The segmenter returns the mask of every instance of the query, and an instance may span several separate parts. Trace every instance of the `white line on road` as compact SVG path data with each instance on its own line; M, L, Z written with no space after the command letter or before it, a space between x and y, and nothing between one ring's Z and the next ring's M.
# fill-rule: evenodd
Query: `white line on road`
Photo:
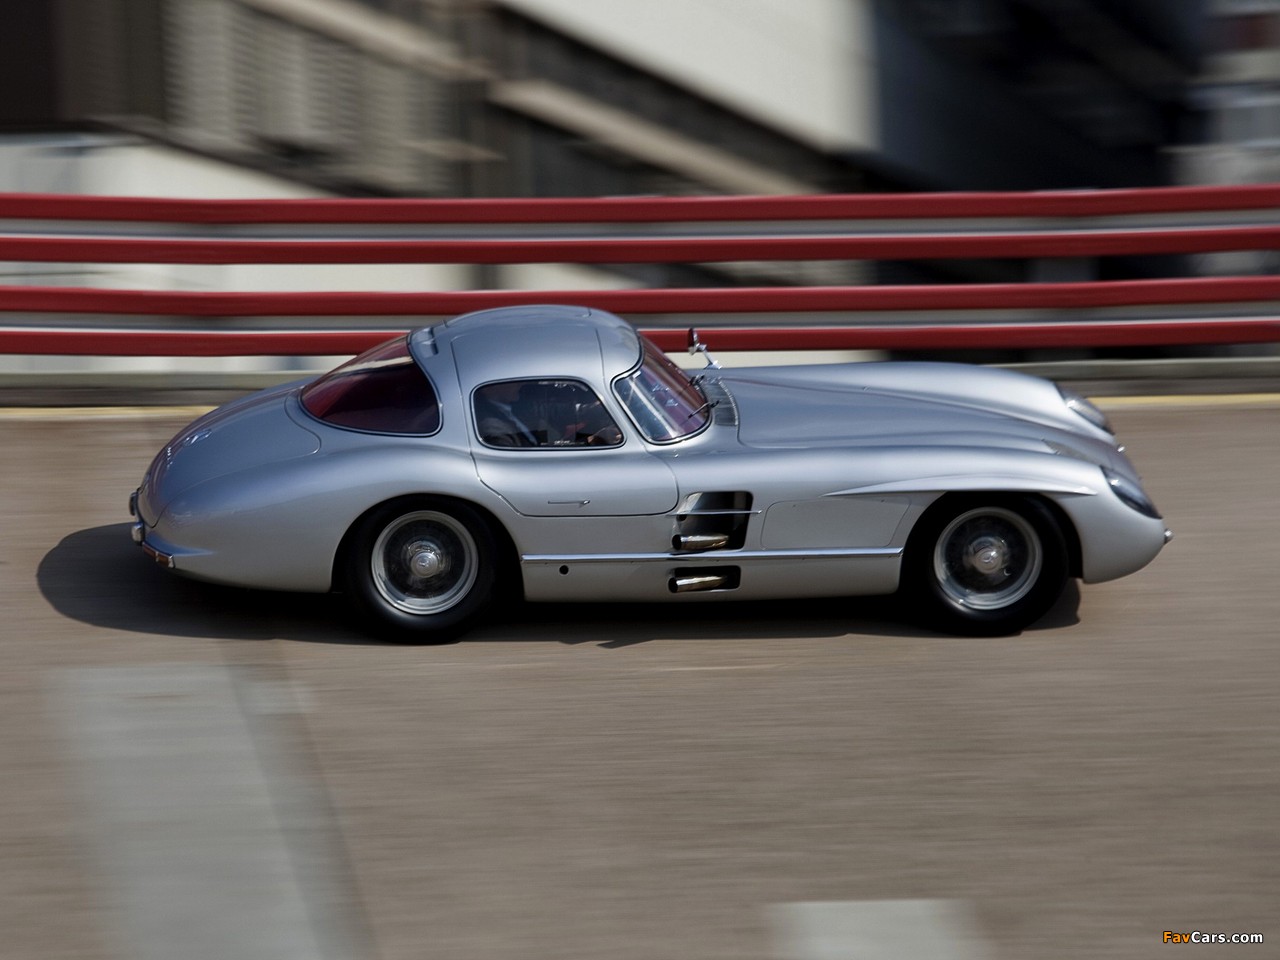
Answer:
M781 665L777 663L769 663L767 664L717 665L655 667L648 668L653 672L692 672L715 671L758 670L775 669Z
M1144 396L1123 396L1093 397L1093 402L1105 409L1181 407L1249 407L1253 406L1272 407L1280 406L1280 393L1225 393L1221 394L1179 394Z
M969 905L956 900L905 900L784 903L771 908L776 960L982 960L992 954L977 932L977 925Z
M266 738L255 735L254 714L296 708L284 703L279 690L259 690L247 713L232 670L218 665L187 664L70 669L60 675L58 707L68 720L85 777L93 836L103 861L104 893L113 905L126 956L140 960L310 960L350 955L351 940L332 914L320 908L320 893L333 878L321 876L323 863L287 841L286 832L323 817L323 812L289 803L299 792Z

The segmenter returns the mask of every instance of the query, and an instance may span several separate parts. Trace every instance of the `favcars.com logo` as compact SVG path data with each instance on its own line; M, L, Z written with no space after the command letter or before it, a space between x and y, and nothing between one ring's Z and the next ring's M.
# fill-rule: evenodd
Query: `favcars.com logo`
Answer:
M1188 933L1182 933L1166 930L1163 934L1163 943L1194 943L1199 944L1214 943L1231 944L1248 943L1264 943L1264 936L1260 933L1206 933L1199 931L1195 931Z

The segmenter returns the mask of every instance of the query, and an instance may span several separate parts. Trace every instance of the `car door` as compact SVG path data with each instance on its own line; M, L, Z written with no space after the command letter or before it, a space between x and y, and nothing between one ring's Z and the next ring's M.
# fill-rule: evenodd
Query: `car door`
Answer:
M669 513L677 502L676 478L664 462L650 453L638 438L625 432L588 384L569 378L531 378L493 382L476 388L470 399L473 456L480 481L503 497L518 513L533 517L641 516Z

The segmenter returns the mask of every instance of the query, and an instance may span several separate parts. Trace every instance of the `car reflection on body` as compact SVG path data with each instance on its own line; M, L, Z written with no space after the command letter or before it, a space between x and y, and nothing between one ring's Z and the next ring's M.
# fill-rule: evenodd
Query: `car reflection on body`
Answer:
M624 320L590 308L530 306L476 312L391 340L314 380L263 391L213 411L179 433L156 457L131 500L135 540L163 566L197 579L252 587L346 594L371 631L399 640L435 643L458 635L495 601L511 595L533 601L703 601L903 594L928 624L950 633L1016 633L1051 609L1070 577L1102 582L1136 572L1155 557L1170 535L1102 414L1085 399L1037 377L958 364L858 363L706 370L690 377Z

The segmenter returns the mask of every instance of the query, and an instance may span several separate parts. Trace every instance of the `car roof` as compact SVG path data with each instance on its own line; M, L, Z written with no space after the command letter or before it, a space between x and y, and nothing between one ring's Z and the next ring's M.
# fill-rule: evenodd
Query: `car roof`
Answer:
M419 338L434 337L436 350L451 352L464 390L494 380L555 377L579 379L603 387L615 377L635 367L642 355L638 334L629 323L610 313L591 308L559 305L532 305L486 310L463 315L414 335Z

